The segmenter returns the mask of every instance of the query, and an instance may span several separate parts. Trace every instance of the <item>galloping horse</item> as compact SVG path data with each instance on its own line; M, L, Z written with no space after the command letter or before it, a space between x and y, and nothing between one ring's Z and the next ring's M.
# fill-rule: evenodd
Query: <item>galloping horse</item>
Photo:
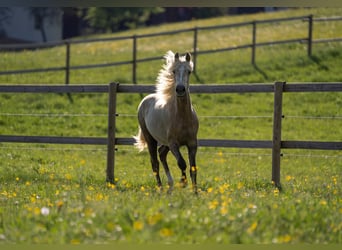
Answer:
M137 136L133 136L136 142L135 146L141 151L148 146L152 167L159 188L162 185L159 173L159 164L157 156L157 148L159 143L158 153L168 179L169 190L173 189L173 180L167 162L167 155L170 150L175 157L178 165L181 171L181 178L180 182L184 187L187 183L186 170L186 163L180 152L180 146L186 146L188 150L190 169L190 174L193 188L195 193L197 192L197 185L196 181L197 171L196 161L197 143L197 134L199 125L197 116L191 102L189 90L189 82L190 74L193 69L193 64L190 53L180 57L178 53L174 54L172 51L168 51L164 57L166 59L166 63L160 71L157 79L156 88L156 92L145 97L139 105L138 110L139 131Z

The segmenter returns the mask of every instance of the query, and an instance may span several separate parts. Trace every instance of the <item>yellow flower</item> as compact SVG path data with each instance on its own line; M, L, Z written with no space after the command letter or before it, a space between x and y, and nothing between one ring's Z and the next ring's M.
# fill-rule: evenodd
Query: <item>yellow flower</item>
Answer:
M327 201L325 200L321 200L319 204L323 206L327 205Z
M116 185L108 182L107 184L107 188L114 189L115 189L116 186L114 186ZM89 188L90 188L90 187L89 186ZM93 189L94 191L94 188Z
M194 166L192 166L191 169L192 172L194 172L198 170L198 167Z
M61 200L60 200L56 202L56 205L59 210L64 204L65 203Z
M77 245L81 243L79 239L73 239L69 242L72 243L70 244Z
M18 177L16 177L16 181L19 181L21 179Z
M159 232L159 234L163 237L168 237L173 235L173 231L171 229L167 228L162 228Z
M36 215L40 215L41 211L42 210L38 207L36 207L33 209L33 213Z
M72 175L68 173L67 174L66 172L65 177L67 180L71 180L72 179Z
M292 238L291 237L290 235L286 234L287 235L280 236L278 239L279 243L286 243L290 242Z
M137 231L141 231L144 227L144 225L142 221L134 221L133 225L133 229Z
M291 176L289 175L288 174L285 178L286 181L291 181L289 180L295 179Z
M221 215L226 215L228 213L228 209L227 206L221 206L220 211Z
M213 190L212 186L211 188L210 186L207 190L208 193L211 193Z
M160 221L161 219L162 221L163 215L161 213L157 213L148 217L148 224L150 225L154 225Z
M276 188L272 191L274 192L274 196L278 196L279 194L279 189Z
M256 222L254 222L254 224L253 222L247 230L247 233L252 234L255 230L257 227L258 223Z
M212 200L214 201L209 202L209 209L216 209L217 205L218 207L219 202L216 200Z

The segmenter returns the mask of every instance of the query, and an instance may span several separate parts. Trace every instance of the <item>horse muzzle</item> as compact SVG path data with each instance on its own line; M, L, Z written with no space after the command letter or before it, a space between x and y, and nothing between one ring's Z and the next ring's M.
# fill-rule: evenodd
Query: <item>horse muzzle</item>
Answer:
M186 89L184 85L177 85L176 88L176 92L178 97L183 97L185 95L186 91Z

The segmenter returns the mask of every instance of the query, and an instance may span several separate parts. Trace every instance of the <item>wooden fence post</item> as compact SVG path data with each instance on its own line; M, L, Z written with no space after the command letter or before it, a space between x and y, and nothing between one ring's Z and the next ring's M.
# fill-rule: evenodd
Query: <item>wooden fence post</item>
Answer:
M132 80L135 85L137 82L136 83L136 78L137 62L137 38L135 34L132 38L133 38L133 63L132 67L133 65Z
M251 62L253 66L255 66L255 62L256 46L256 21L253 21L252 24L253 25L252 32L252 57Z
M114 183L114 177L115 155L115 142L116 112L116 102L117 88L118 84L116 83L111 83L109 84L108 95L109 98L108 103L108 127L107 148L107 162L106 181L110 183Z
M274 104L273 125L273 129L272 152L272 180L277 188L281 189L280 178L280 169L281 147L281 134L282 112L282 99L285 82L275 82L274 87Z
M312 55L312 46L313 30L313 15L309 15L308 30L308 56L311 57Z
M198 32L198 28L196 27L194 27L194 36L193 51L193 64L194 64L193 68L193 72L196 73L196 68L197 62L196 64L197 54L197 48Z
M67 85L69 84L70 74L70 44L67 40L66 45L66 57L65 74L65 84Z

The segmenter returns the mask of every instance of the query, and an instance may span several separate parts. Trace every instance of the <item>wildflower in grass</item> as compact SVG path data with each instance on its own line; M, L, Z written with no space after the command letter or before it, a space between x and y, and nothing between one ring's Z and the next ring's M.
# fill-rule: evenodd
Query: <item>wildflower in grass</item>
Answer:
M27 181L25 182L25 186L30 186L31 184L31 182Z
M96 214L93 209L88 207L89 208L85 208L83 213L81 214L85 217L88 218L92 218L96 217Z
M252 234L256 229L258 225L258 223L257 222L253 222L247 230L248 235L249 234Z
M219 187L219 191L221 194L225 193L227 189L228 189L230 185L226 183L225 183Z
M85 165L86 162L83 158L80 162L81 167L82 166Z
M138 220L139 221L134 221L133 225L133 229L137 231L141 231L144 227L144 223L143 222Z
M277 196L275 197L279 196L279 190L280 189L276 188L273 190L274 196Z
M220 177L214 177L214 181L218 182L219 181L223 179Z
M71 244L76 245L80 244L82 242L78 239L72 239L70 242Z
M286 181L288 182L294 179L294 177L289 175L288 174L285 178Z
M212 200L214 201L209 202L209 209L216 209L216 208L219 204L220 203L216 200Z
M167 228L162 228L159 232L159 234L163 237L168 237L173 235L173 231L171 229Z
M36 199L37 201L36 196L37 195L32 194L34 195L31 195L30 200L31 203L36 203Z
M140 189L143 193L145 191L145 187L143 186L141 186Z
M67 173L64 175L65 179L70 180L72 179L72 175L69 173Z
M41 213L41 209L38 207L34 207L33 212L34 215L40 215Z
M158 213L152 215L147 218L147 221L149 225L154 225L158 223L158 222L162 220L163 216L163 214L158 212Z
M225 215L229 212L228 211L227 205L223 204L222 205L220 209L220 214L224 216Z
M20 180L19 176L18 178L17 176L15 180L18 182Z
M323 206L326 206L327 205L327 201L325 200L321 200L319 204Z
M192 172L194 172L198 170L198 167L194 166L192 166L191 169Z
M213 189L212 187L209 187L207 190L208 193L212 193Z
M46 216L48 216L50 212L49 208L47 207L42 207L40 211L41 215Z
M64 201L60 200L58 200L57 202L56 200L56 206L59 213L64 204Z
M242 189L244 186L243 182L239 182L237 186L238 190Z
M279 237L278 236L277 242L280 243L286 243L290 242L292 238L291 237L291 236L287 234Z
M115 189L116 185L115 187L115 184L108 182L107 184L107 188L114 189ZM94 190L94 189L93 188L93 190Z

